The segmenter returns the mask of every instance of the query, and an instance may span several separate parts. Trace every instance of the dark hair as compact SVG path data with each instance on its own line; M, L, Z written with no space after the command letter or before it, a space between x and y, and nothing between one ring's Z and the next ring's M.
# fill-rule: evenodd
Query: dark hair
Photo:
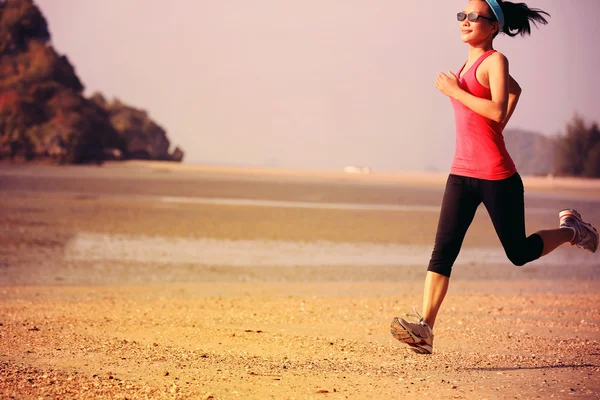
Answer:
M530 8L524 3L514 3L507 1L497 0L504 14L505 21L502 32L512 37L519 35L523 36L531 34L531 21L536 27L538 23L546 25L548 22L545 16L550 17L550 14L537 8Z

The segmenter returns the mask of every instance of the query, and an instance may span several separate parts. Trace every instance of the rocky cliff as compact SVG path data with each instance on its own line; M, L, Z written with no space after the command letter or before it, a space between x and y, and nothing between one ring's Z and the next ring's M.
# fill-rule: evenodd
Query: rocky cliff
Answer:
M182 161L183 153L178 147L173 153L169 153L169 141L164 130L151 120L145 112L116 101L108 104L101 94L95 94L90 100L83 95L84 86L76 74L75 69L66 56L59 55L50 44L50 35L46 20L32 0L0 0L0 160L23 161L48 161L58 163L75 163L98 162L108 159L153 159Z

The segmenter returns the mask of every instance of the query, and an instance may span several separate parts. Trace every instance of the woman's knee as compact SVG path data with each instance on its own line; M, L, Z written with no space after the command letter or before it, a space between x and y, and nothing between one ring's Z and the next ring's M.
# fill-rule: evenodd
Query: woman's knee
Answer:
M519 267L523 266L529 262L528 260L527 260L523 257L519 255L520 256L509 256L509 259L513 265Z
M460 249L460 243L458 244L455 243L451 245L441 245L438 242L438 246L435 246L429 263L428 271L432 271L450 278L452 268L457 257Z
M445 276L449 278L451 276L452 268L453 264L441 263L436 263L436 262L432 260L429 265L427 271L434 272L441 275Z
M508 258L512 264L519 267L524 265L531 261L532 261L527 252L525 248L518 248L506 250L506 254Z
M534 234L522 241L505 247L506 254L510 261L516 266L522 266L541 257L544 245L540 235Z

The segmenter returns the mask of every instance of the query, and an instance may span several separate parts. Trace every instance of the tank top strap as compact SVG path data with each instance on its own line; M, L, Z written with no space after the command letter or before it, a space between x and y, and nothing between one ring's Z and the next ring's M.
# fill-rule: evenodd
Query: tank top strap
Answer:
M478 68L481 64L486 59L491 55L497 51L493 49L491 50L489 50L480 57L474 64L471 68L471 72L472 70L475 75Z

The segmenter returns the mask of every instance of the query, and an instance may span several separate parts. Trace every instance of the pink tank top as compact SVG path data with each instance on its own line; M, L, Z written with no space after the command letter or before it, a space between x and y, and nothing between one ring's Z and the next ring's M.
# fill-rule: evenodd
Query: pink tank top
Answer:
M454 157L451 168L451 174L489 180L498 180L507 178L516 173L516 167L506 149L503 134L503 125L478 114L456 100L451 98L454 110L456 125L456 144ZM491 91L480 84L476 77L477 67L496 50L490 50L481 56L459 80L459 86L464 90L480 98L491 99ZM459 78L465 66L466 62L457 75Z

